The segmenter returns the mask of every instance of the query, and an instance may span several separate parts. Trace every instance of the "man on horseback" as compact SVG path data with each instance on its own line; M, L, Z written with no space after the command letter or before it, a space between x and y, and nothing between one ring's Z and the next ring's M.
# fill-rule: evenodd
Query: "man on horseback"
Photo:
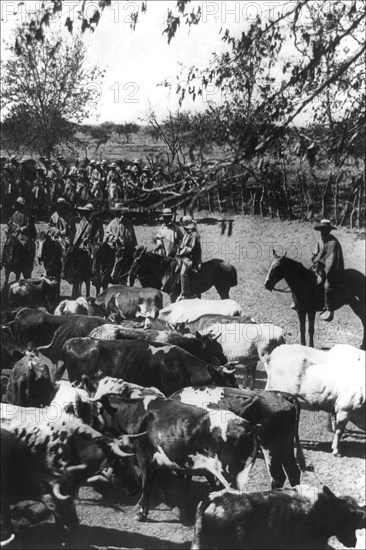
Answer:
M99 216L94 213L94 209L92 204L89 203L84 206L77 207L82 215L79 225L77 229L72 243L74 247L88 249L90 243L103 242L103 226L99 218Z
M124 213L125 208L122 203L118 202L110 208L114 213L115 217L108 225L105 232L104 241L108 246L119 252L123 251L123 262L126 267L126 273L121 284L126 284L128 271L133 261L133 255L137 245L137 240L134 227L132 223Z
M26 278L31 277L35 253L35 239L37 234L33 218L29 211L26 208L26 202L24 197L19 196L15 202L16 207L15 211L8 221L8 237L15 236L22 246L23 253L24 269L22 272ZM3 256L5 259L7 255L6 250L7 243L5 243Z
M196 222L188 215L183 217L182 222L185 233L177 252L178 265L180 264L181 295L176 300L188 299L192 297L191 288L191 277L200 270L202 261L201 257L202 255L201 249L200 236L196 228Z
M178 248L183 238L183 232L179 225L173 221L173 211L169 208L164 208L162 216L163 219L163 223L156 236L158 243L153 252L170 258L175 256Z
M64 248L68 247L73 240L76 232L76 228L74 218L70 212L71 206L62 196L52 205L56 211L51 215L49 223L49 228L53 228L58 231L52 232L61 239L63 247Z
M312 257L314 267L321 266L323 274L324 288L324 309L320 316L323 321L332 321L334 314L334 302L336 287L343 281L344 269L344 265L342 249L339 242L331 233L332 230L336 230L336 227L332 226L330 220L324 218L320 223L313 228L320 233L320 240L317 244L317 248Z

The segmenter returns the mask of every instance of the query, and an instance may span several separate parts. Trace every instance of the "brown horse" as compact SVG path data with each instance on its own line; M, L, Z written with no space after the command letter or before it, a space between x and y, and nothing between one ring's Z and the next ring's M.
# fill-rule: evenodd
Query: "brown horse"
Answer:
M280 280L284 279L292 292L298 315L300 326L301 344L306 345L305 331L306 317L307 315L309 325L308 330L310 347L314 347L314 329L315 315L317 311L322 311L324 307L324 292L323 285L317 284L317 274L311 269L304 267L301 263L286 257L286 254L280 257L273 249L274 260L271 265L265 281L265 288L270 291L275 290L275 286ZM354 312L360 319L363 325L363 339L361 347L365 349L365 276L359 271L352 269L344 270L343 285L336 290L335 310L345 305L349 305Z
M150 287L160 289L170 294L170 299L173 303L177 298L180 292L180 281L175 272L176 263L171 258L167 258L147 251L146 247L139 247L135 252L132 265L129 273L130 283L132 287L137 277L143 287ZM192 292L195 296L199 297L214 285L221 299L229 299L229 289L237 285L237 273L235 267L221 259L215 258L203 263L201 269L197 274L193 274L191 282Z

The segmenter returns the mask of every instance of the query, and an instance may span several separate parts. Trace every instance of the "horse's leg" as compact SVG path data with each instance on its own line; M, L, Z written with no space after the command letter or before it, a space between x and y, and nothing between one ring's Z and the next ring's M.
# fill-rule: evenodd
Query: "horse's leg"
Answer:
M229 288L224 287L226 288L219 287L215 285L215 287L222 300L227 299L229 299Z
M312 312L308 312L308 327L309 341L309 345L310 347L314 347L314 330L315 318L316 312L314 311L310 311Z
M305 311L301 310L297 310L300 327L300 341L301 345L306 345L305 329L306 321L306 315Z

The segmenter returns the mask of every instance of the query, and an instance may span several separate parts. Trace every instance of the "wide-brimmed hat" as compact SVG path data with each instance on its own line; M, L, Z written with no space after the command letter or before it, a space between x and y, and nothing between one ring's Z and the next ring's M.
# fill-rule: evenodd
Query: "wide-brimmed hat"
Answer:
M103 159L101 163L103 165L109 164L108 163L106 159L105 159Z
M24 197L20 196L16 199L16 201L15 202L23 206L27 205L26 204L26 201Z
M126 210L126 208L123 204L122 202L117 202L109 208L111 209L109 210L116 211L122 211Z
M118 167L116 166L118 165L114 162L112 162L110 166L112 168Z
M16 160L18 160L18 157L16 155L12 155L10 158L11 161Z
M52 203L52 207L62 206L66 206L70 208L71 208L71 204L64 199L63 197L59 197L56 202Z
M94 164L97 162L93 159L91 160L90 161L90 165Z
M184 228L188 228L188 229L197 227L196 226L196 221L192 219L193 218L189 215L186 215L181 218L181 223Z
M141 160L137 158L133 160L133 164L140 164L141 162Z
M173 211L169 208L164 208L162 214L163 217L168 216L173 216Z
M84 206L80 206L76 209L83 211L86 211L93 212L94 210L93 204L89 203Z
M326 228L330 229L331 230L336 230L337 228L331 224L330 220L328 219L322 219L320 223L314 227L314 230L320 231L321 229Z

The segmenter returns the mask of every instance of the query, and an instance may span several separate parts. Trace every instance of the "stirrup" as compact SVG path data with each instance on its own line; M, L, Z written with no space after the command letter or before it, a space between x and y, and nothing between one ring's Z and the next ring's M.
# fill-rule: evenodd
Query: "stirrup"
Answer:
M328 309L325 309L322 313L321 311L320 317L323 321L330 322L333 320L334 316L334 312Z

